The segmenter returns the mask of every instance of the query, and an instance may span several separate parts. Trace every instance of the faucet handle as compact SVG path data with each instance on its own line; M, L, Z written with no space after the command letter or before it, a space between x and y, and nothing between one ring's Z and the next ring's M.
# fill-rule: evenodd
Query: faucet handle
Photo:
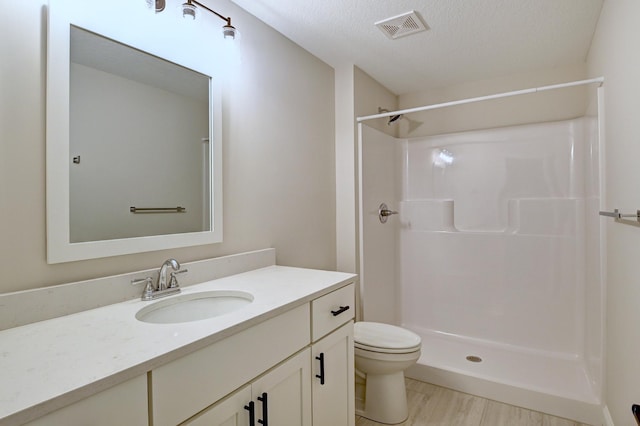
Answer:
M146 278L135 279L131 280L131 285L137 285L142 283L151 284L152 282L152 278L150 277L144 277Z
M182 274L188 272L188 270L186 269L183 269L170 273L170 280L168 288L175 288L179 287L179 286L176 275L178 274Z
M145 300L150 300L145 298L146 297L150 297L154 291L153 286L153 281L151 277L147 277L139 279L134 279L131 281L131 285L136 285L140 284L145 283L145 287L143 291L142 299Z

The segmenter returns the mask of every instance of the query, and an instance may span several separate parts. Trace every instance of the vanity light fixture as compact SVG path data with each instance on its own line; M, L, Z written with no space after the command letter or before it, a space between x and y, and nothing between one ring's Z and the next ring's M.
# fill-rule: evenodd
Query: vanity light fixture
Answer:
M237 32L236 28L231 23L231 17L226 17L219 13L213 10L196 0L185 0L187 1L180 6L183 18L189 18L195 21L198 7L202 8L210 12L227 23L222 28L224 39L235 39ZM165 8L166 4L166 0L146 0L150 8L155 6L155 12L158 13L162 12Z

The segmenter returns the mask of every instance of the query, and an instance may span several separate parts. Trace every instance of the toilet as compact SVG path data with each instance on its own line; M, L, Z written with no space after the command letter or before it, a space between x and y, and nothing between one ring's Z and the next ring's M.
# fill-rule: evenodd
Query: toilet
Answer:
M379 423L394 424L400 423L406 420L408 416L408 412L404 376L404 370L416 363L420 356L421 350L421 338L416 334L403 328L387 324L372 322L356 322L354 326L355 359L356 379L356 414Z

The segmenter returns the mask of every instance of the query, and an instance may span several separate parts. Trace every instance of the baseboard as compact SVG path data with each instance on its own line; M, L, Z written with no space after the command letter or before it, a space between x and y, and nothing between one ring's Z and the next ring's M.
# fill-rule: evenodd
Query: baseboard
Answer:
M603 408L603 412L604 426L615 426L612 418L607 406L605 405Z

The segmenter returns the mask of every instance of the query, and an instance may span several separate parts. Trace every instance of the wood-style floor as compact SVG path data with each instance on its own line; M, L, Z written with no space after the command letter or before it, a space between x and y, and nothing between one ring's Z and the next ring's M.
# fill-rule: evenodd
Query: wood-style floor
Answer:
M517 407L425 383L407 378L406 383L409 412L409 419L400 425L431 426L588 426L573 421ZM381 424L356 415L356 426L375 426Z

